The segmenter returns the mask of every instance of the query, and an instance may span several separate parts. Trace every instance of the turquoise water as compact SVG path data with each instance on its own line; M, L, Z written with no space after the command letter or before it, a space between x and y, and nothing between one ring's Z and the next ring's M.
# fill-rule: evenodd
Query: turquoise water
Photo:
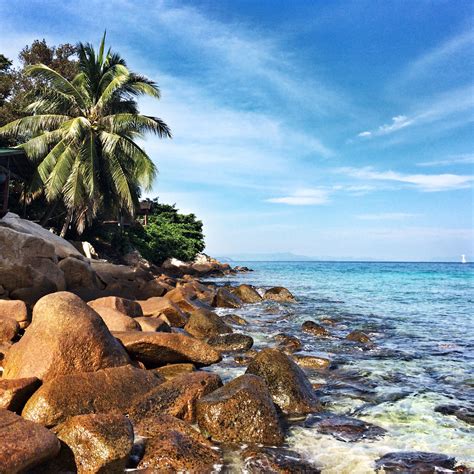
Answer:
M250 326L238 329L254 336L256 349L275 344L273 336L281 332L295 334L305 345L301 353L328 356L333 362L333 369L328 374L307 372L312 382L321 384L319 394L329 410L358 417L383 427L389 432L382 440L345 443L294 422L290 429L288 444L308 459L320 465L325 473L373 473L373 460L388 452L402 450L420 450L438 452L454 456L461 463L474 467L474 439L472 426L454 416L447 416L433 411L438 404L474 404L474 265L429 263L284 262L237 262L253 268L254 272L238 275L221 281L252 284L262 289L272 286L284 286L290 289L299 301L295 305L266 302L247 306L238 311L221 310L222 314L229 312L238 313L249 321ZM336 324L328 327L333 337L322 339L303 333L299 328L308 318L316 322L325 318L335 319ZM368 333L375 344L369 351L345 341L344 337L355 328ZM228 356L219 369L226 379L245 372L245 367L238 367Z

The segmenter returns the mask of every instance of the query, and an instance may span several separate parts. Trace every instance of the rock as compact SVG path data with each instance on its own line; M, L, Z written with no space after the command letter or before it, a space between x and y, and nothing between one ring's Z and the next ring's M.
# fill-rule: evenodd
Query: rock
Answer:
M216 441L228 443L260 443L270 445L279 445L283 443L284 437L279 422L278 416L267 388L263 380L259 377L251 375L243 375L229 382L225 386L198 400L197 405L197 421L201 430Z
M304 332L320 337L326 337L330 336L330 334L328 330L322 326L315 323L316 322L310 321L305 321L302 325L301 327Z
M302 348L302 344L300 340L295 336L283 333L275 335L274 339L279 342L278 349L282 350L286 353L292 353L297 351Z
M67 257L59 262L58 267L63 271L65 278L67 290L85 289L95 289L104 288L105 285L101 282L92 268L90 263L73 257Z
M189 287L186 288L181 286L174 289L166 293L164 297L166 299L177 305L181 310L187 313L191 313L203 308L209 309L209 305L206 304L198 298L196 291Z
M321 357L301 355L294 355L292 356L295 361L300 367L312 369L317 370L324 370L328 369L331 363L329 359Z
M465 422L472 425L474 424L474 410L472 406L448 405L440 405L435 408L434 412L438 412L444 415L452 415Z
M152 369L153 372L158 374L163 377L167 380L170 380L184 374L191 373L196 371L196 367L192 364L188 363L182 363L180 364L170 364L156 369Z
M127 413L134 400L144 395L149 391L163 382L162 378L148 371L129 366L118 367L100 370L96 372L89 372L58 376L54 379L46 382L36 391L26 404L22 412L23 418L48 426L54 426L64 421L69 417L83 414L116 412L123 414Z
M340 441L349 442L355 442L364 439L374 440L384 436L386 434L386 430L370 423L351 417L341 415L323 414L318 415L311 415L305 420L304 426L308 428L316 428L319 433L328 434Z
M222 320L227 324L232 324L239 325L243 326L248 325L248 322L243 318L238 315L234 314L229 314L221 317Z
M147 298L164 296L170 289L167 285L163 284L159 279L155 278L155 279L145 282L142 286L140 290L140 298L147 299Z
M156 332L171 332L170 326L164 317L147 317L139 317L134 319L139 325L142 331L149 332L151 331Z
M32 422L24 420L19 416L8 410L0 409L0 438L1 442L0 457L0 472L5 473L15 473L27 471L56 456L60 449L60 444L56 436L44 427Z
M363 344L371 344L372 342L369 336L363 332L361 331L355 330L346 336L346 339L350 341L357 342Z
M27 307L24 301L20 300L0 300L0 317L6 317L11 318L15 320L20 324L20 328L24 328L29 324L28 312Z
M164 314L173 327L184 327L188 321L189 317L174 303L165 298L159 297L155 297L142 301L138 301L142 309L144 316L157 317Z
M0 408L5 409L19 413L22 409L26 402L30 397L39 387L41 383L38 378L33 377L28 378L9 380L0 379Z
M211 311L203 309L201 309L192 313L187 324L184 328L188 333L195 337L204 338L221 334L233 333L232 328L223 322L217 314Z
M222 382L220 378L217 374L206 372L199 371L182 375L171 379L153 389L136 401L129 412L131 418L135 424L141 422L145 423L147 419L163 414L171 415L190 422L194 422L196 415L196 401L222 386Z
M106 325L109 331L142 331L141 326L137 320L126 315L118 310L107 307L99 307L94 308L95 312L100 316Z
M253 357L243 355L241 356L235 356L234 358L234 362L238 365L242 365L247 366L253 359Z
M388 473L394 472L403 473L434 474L443 470L449 470L454 471L454 467L456 462L455 458L441 454L426 452L418 452L395 452L389 453L376 460L375 467L376 471L382 471Z
M232 293L226 288L219 288L216 293L215 298L214 296L213 306L217 307L232 308L240 308L242 305L242 301L236 296Z
M251 303L256 303L261 302L263 298L253 286L245 284L238 285L240 286L230 288L229 290L243 302L253 304Z
M137 468L162 472L210 473L215 471L214 465L222 464L221 456L201 434L186 423L181 420L169 415L159 415L143 424L139 424L136 428L137 432L146 439L145 453Z
M15 339L18 334L20 330L19 323L14 319L7 317L0 316L0 343L6 342L10 342Z
M156 366L171 363L175 363L188 362L200 365L208 365L219 362L221 358L220 354L206 343L182 334L174 333L144 332L118 332L113 335L118 338L125 347L128 353L138 360L146 364L150 364Z
M256 375L262 377L266 383L272 396L274 402L284 413L299 415L319 411L320 407L317 398L307 377L294 361L281 351L276 349L266 349L259 352L252 362L248 366L246 373Z
M295 302L296 300L289 290L283 287L274 287L267 290L266 291L263 298L266 300L271 300L279 302Z
M253 474L269 473L274 474L319 474L321 471L309 463L301 459L300 455L294 451L282 448L260 447L250 447L242 451L241 455L244 465L244 469L246 473Z
M125 350L113 337L100 317L84 302L77 296L67 292L57 292L44 297L34 306L32 322L19 342L13 345L8 352L4 368L3 378L8 379L31 377L47 380L65 374L93 371L108 367L115 367L128 364L130 360Z
M7 342L5 343L0 343L0 363L1 361L0 367L3 367L3 362L8 352L12 345L11 343Z
M212 347L217 350L223 352L229 352L246 351L250 349L253 345L253 338L247 335L243 334L236 333L234 334L229 334L214 336L208 339L207 343Z
M177 287L182 289L189 293L192 298L196 298L207 305L211 307L215 294L215 290L201 283L197 280L193 279L193 280L178 284Z
M55 428L55 433L64 445L59 456L57 462L66 464L69 460L68 452L72 450L73 460L72 470L81 474L103 472L124 472L130 454L133 446L134 436L133 426L126 416L118 414L86 414L72 417ZM50 466L50 471L55 472L52 468L56 462L53 460L53 466Z
M89 306L96 310L98 308L111 308L120 312L132 318L137 317L143 316L143 312L141 306L138 302L123 298L114 296L109 296L96 299L88 302Z

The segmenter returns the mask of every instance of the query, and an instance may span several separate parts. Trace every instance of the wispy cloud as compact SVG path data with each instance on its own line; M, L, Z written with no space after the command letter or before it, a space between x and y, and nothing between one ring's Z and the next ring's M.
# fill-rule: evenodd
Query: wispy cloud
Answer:
M383 135L391 133L406 127L414 123L414 119L410 119L404 115L399 115L392 118L392 122L390 124L386 124L379 126L377 130L371 131L365 131L358 134L359 137L370 137L376 135Z
M467 175L445 174L408 174L391 171L377 171L370 167L359 168L347 167L336 169L336 172L342 173L352 177L365 180L386 181L396 182L411 185L420 190L425 192L446 191L467 188L472 184L474 177Z
M474 164L474 154L459 154L461 155L456 155L449 157L445 159L422 162L417 163L416 165L422 167L442 166L446 166L460 164Z
M275 203L291 205L297 206L318 205L325 204L329 202L329 197L330 191L323 189L300 189L289 195L285 196L267 199L266 201L271 203Z
M408 219L419 216L416 214L400 212L388 212L386 213L360 214L356 216L357 219L364 220L378 221L383 220L395 220L395 221Z

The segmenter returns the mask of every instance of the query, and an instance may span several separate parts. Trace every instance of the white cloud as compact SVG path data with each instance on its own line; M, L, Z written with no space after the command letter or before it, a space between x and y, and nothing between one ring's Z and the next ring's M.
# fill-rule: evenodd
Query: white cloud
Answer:
M444 191L467 188L470 186L474 178L474 176L450 174L406 174L393 171L382 171L384 172L375 171L372 167L356 168L347 167L341 168L335 171L360 179L382 181L390 181L409 184L420 190L425 192Z
M368 137L372 136L372 132L368 131L364 131L360 133L359 132L358 137Z
M320 205L325 204L329 202L329 191L321 189L300 189L289 195L281 197L267 199L266 202L277 203L299 206L314 205Z
M357 219L364 220L377 220L375 221L384 220L402 220L410 218L417 217L417 214L398 212L391 212L387 213L383 213L365 214L356 215Z
M445 159L422 162L417 163L416 165L421 167L442 166L446 166L458 164L474 164L474 154L462 154L458 155L454 155Z

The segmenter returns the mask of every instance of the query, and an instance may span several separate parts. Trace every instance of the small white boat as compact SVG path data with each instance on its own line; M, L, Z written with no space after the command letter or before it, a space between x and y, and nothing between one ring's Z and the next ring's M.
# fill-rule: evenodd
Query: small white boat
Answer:
M463 255L461 255L461 263L465 264L466 263L467 263L466 257L463 253Z

